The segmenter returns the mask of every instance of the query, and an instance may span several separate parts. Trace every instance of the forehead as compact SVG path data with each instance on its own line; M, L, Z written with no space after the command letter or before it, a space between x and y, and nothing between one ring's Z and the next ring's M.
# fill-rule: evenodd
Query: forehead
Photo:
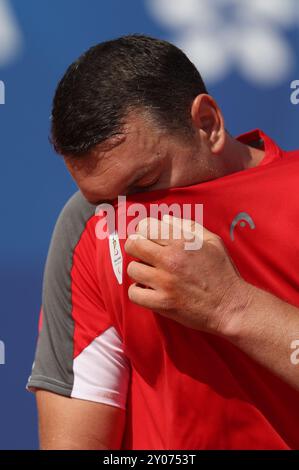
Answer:
M109 141L99 145L86 155L77 159L70 157L65 157L66 165L85 197L92 202L97 202L103 199L108 200L113 199L120 194L125 194L130 186L149 173L156 165L160 158L159 145L159 135L154 133L151 129L147 129L144 124L141 128L140 123L135 127L132 123L124 129L124 133L114 137Z
M120 133L95 146L91 151L81 157L75 158L71 156L65 158L67 165L71 172L75 172L84 176L107 171L111 168L116 172L121 169L127 173L127 170L140 168L140 173L142 174L142 168L147 166L159 156L159 147L161 143L161 135L148 119L142 116L133 115L128 117Z
M117 164L116 160L120 159L119 165L121 160L128 159L134 163L138 163L140 159L140 155L135 152L140 148L145 152L156 153L161 136L161 132L154 123L153 118L149 114L144 111L136 112L138 111L128 113L124 123L122 124L120 132L112 136L104 142L99 143L91 150L81 157L65 156L67 163L76 171L81 171L86 173L90 173L99 165L103 167L112 164Z

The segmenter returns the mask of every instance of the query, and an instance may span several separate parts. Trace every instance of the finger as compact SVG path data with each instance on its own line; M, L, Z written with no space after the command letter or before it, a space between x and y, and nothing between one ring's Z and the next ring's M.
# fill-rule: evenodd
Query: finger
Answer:
M219 237L214 233L210 231L200 223L193 220L184 219L180 219L176 217L168 215L164 215L163 220L168 223L171 223L180 227L185 231L190 231L196 234L201 237L201 233L203 233L203 237L205 241L209 239L215 237Z
M144 237L149 239L155 243L161 246L166 246L171 244L175 240L181 240L183 239L181 230L178 230L176 225L170 224L162 220L162 222L156 218L149 217L144 219L140 221L136 229L136 233Z
M219 241L220 237L207 229L203 225L198 222L188 219L180 219L176 217L168 215L163 215L163 221L172 225L182 232L182 236L186 242L187 240L189 244L185 244L185 249L200 249L204 242L211 242L215 243Z
M156 290L148 289L143 288L136 285L137 284L132 284L128 290L128 295L130 300L134 303L143 307L151 309L156 311L161 310L161 306L164 306L162 297L160 292Z
M153 266L157 266L162 255L163 248L158 245L150 240L143 237L138 234L134 234L129 236L125 244L125 249L126 253L135 258L137 258L145 263Z
M136 283L141 284L152 289L158 288L157 271L156 269L150 266L134 261L133 261L128 264L127 272L130 278L134 280Z

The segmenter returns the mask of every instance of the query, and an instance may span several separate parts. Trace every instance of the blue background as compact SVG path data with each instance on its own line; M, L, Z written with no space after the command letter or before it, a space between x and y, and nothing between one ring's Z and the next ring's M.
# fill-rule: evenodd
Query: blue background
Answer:
M0 106L1 190L1 214L0 279L1 292L0 339L6 343L6 364L0 366L0 414L1 418L0 449L24 449L37 448L37 425L34 399L25 389L25 384L30 371L35 348L41 293L42 273L51 234L55 221L64 203L75 190L75 186L65 169L60 157L55 155L48 141L51 100L58 80L68 65L81 53L95 43L124 34L138 32L173 40L172 36L150 13L144 2L140 0L42 0L12 0L10 4L22 33L23 41L22 50L12 62L0 68L0 79L6 84L6 105ZM208 85L211 92L222 107L230 133L237 134L258 127L270 134L283 147L289 149L299 147L298 127L299 107L290 104L290 82L299 77L299 59L288 78L278 86L259 86L249 82L234 69L220 82ZM282 32L299 55L299 21L296 28Z

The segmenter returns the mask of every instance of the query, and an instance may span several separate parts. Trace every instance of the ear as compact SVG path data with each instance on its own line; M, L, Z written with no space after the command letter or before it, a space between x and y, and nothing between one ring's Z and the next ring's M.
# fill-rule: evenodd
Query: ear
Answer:
M200 94L193 101L191 109L191 114L193 125L199 132L204 134L203 136L208 142L212 153L219 154L221 153L224 147L226 133L224 125L224 120L221 112L216 102L210 95L204 94Z

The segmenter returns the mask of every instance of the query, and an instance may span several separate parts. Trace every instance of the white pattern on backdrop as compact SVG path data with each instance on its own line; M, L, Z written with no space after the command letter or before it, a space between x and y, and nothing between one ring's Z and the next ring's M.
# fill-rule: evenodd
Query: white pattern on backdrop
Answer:
M21 49L23 41L22 42L22 37L17 21L8 1L9 0L0 0L0 66L6 65L13 60L17 56Z
M292 71L296 57L295 52L287 38L285 33L299 26L299 9L298 0L145 0L152 15L169 30L171 40L185 51L198 68L209 83L219 81L226 77L231 71L238 70L243 77L256 85L268 86L278 85L288 78Z

